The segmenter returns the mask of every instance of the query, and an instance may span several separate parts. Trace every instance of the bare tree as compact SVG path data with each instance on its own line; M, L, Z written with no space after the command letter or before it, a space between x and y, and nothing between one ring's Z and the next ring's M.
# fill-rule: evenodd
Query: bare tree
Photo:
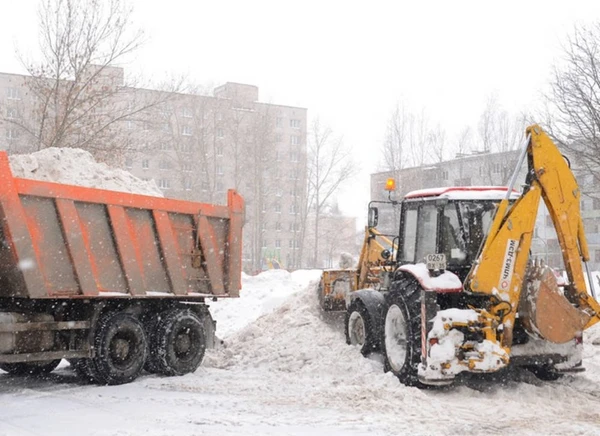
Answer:
M465 155L471 151L472 146L472 142L473 132L471 127L467 126L460 132L456 141L456 153L459 157Z
M483 151L490 152L505 152L517 148L524 134L525 124L525 116L513 116L503 109L498 100L496 95L489 95L485 108L480 117L478 128L479 138L483 147Z
M549 111L547 118L549 124L546 126L559 144L570 153L585 172L593 175L596 180L600 179L600 72L598 68L600 64L600 22L589 26L577 26L569 37L564 47L564 62L560 65L555 67L550 91L547 95Z
M37 150L47 147L80 147L93 152L98 157L105 160L121 157L124 150L135 146L131 124L142 118L141 113L170 97L170 93L148 92L125 83L123 72L117 65L138 49L143 41L143 32L132 30L131 11L123 0L44 0L39 11L41 60L32 62L21 59L29 74L22 85L23 93L28 98L21 101L22 106L20 110L29 115L16 118L7 117L6 122L20 129ZM175 90L180 86L171 84L169 91Z
M398 171L406 166L405 157L405 149L407 145L408 126L410 122L410 115L403 104L397 103L387 123L386 136L384 142L382 151L383 157L383 161L382 165L384 171Z
M446 134L439 123L435 128L430 130L428 136L427 140L428 146L431 150L434 158L437 163L444 161L446 150Z
M351 150L345 146L341 138L334 137L332 129L327 126L323 126L317 117L311 124L311 130L309 134L307 172L308 184L307 211L314 212L314 242L312 258L313 267L318 265L320 231L319 227L322 214L328 204L333 200L333 196L344 182L354 176L356 172L356 166L352 158Z
M429 121L425 109L422 109L420 113L411 115L410 120L408 136L410 154L411 158L411 166L421 166L427 162L427 141L429 133Z

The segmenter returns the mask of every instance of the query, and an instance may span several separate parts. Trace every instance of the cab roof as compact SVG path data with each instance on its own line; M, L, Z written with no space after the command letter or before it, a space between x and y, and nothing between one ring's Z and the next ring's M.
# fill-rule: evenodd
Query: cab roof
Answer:
M505 198L508 188L504 186L463 186L461 187L445 187L425 189L412 191L406 194L404 199L416 199L420 198L424 199L443 198L455 200L501 200ZM519 197L520 193L513 189L510 198L515 199Z

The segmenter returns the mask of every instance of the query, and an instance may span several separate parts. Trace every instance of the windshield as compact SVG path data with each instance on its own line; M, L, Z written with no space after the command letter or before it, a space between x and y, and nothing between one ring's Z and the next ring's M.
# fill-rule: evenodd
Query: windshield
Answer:
M495 213L497 202L493 201L466 201L450 202L444 207L442 220L440 240L440 251L446 254L448 261L455 264L470 264L476 259L481 245L488 230Z

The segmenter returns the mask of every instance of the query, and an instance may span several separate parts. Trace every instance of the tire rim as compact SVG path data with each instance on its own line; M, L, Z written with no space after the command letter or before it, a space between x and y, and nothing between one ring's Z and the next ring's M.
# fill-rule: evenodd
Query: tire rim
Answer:
M139 352L140 348L139 339L134 332L128 330L126 331L120 331L110 340L108 350L108 357L114 367L120 370L128 370L135 362L135 355Z
M406 361L408 341L408 332L406 319L402 311L398 305L395 304L389 307L385 320L385 347L387 359L392 370L397 373L401 371Z
M365 324L363 318L359 312L353 311L349 317L348 326L348 332L351 345L364 345L366 338L366 331Z

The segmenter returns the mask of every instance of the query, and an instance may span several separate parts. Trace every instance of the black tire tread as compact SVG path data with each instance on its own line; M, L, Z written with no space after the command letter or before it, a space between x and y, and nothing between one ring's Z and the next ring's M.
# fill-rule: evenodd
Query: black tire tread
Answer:
M420 300L422 287L413 277L404 277L399 280L393 282L390 293L386 297L387 303L382 319L382 333L381 346L384 357L384 370L393 372L400 381L402 383L408 386L413 386L421 388L426 387L418 379L418 366L421 362L421 304ZM391 368L385 348L385 320L389 307L394 304L397 304L407 317L409 330L408 334L409 338L409 347L407 351L407 358L404 366L400 372L396 373Z
M345 327L346 343L351 346L351 339L349 333L349 323L350 315L355 311L359 312L363 320L365 327L365 342L361 348L361 354L366 357L379 349L379 339L376 332L374 322L363 302L358 299L354 299L348 307L345 317Z

